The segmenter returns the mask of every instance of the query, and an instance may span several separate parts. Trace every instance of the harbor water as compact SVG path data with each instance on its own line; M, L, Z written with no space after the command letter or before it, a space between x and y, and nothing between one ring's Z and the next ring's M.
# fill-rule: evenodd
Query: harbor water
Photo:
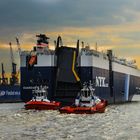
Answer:
M86 114L82 115L78 114L79 115L73 114L61 114L57 111L46 111L24 110L24 103L11 103L0 104L0 140L57 140L112 140L140 140L140 95L135 95L132 102L130 103L115 105L109 105L105 113L99 114L100 113L87 115Z

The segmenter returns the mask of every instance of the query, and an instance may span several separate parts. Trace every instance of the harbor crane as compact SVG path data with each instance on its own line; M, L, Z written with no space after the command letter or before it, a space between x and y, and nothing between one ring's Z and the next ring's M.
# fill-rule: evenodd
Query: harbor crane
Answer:
M10 49L10 54L11 58L12 70L11 74L10 83L12 85L14 85L18 83L18 79L17 75L16 66L17 65L14 60L13 50L12 47L12 43L11 42L9 43Z
M5 77L4 65L5 64L1 63L1 66L2 70L1 68L2 72L1 70L2 74L1 72L2 78L1 76L0 80L1 85L7 85L8 83L8 78Z
M19 41L19 40L16 36L16 40L18 51L20 57L21 54L21 49Z

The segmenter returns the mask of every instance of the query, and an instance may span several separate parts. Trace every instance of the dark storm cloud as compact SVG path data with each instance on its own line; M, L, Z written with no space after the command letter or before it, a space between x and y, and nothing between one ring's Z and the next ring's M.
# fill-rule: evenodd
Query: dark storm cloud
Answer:
M55 31L59 30L64 27L79 27L86 28L108 25L116 25L120 24L127 23L137 20L135 14L139 12L139 8L140 2L139 0L87 0L0 0L0 42L3 43L10 39L15 38L15 36L19 36L24 33L30 33L51 31Z
M125 10L125 9L136 8L138 11L138 3L140 3L138 0L132 0L134 1L128 0L95 0L69 0L71 1L63 0L30 0L1 0L0 5L0 27L26 27L26 29L40 28L42 27L40 26L46 26L50 27L55 26L93 26L104 25L119 24L125 21L125 22L133 20L134 18L131 14L131 13L128 14Z
M119 25L127 23L138 20L137 13L139 13L139 9L140 1L138 0L82 0L0 0L0 41L3 42L7 41L7 40L16 36L20 36L23 33L29 33L49 31L55 31L59 30L64 27L76 27L81 28L79 27L86 28L95 27L107 25Z

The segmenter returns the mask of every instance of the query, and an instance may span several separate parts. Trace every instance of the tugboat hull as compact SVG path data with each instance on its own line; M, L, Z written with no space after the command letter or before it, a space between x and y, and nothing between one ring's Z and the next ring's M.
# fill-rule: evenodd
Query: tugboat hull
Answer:
M105 100L101 100L101 102L96 105L92 107L78 107L80 106L77 107L73 106L69 106L63 107L59 109L60 113L64 113L71 114L71 113L76 114L89 114L100 113L104 113L107 105L107 101Z
M60 102L56 102L54 101L50 102L42 101L30 101L25 104L25 109L29 109L44 110L55 110L59 109L60 105Z

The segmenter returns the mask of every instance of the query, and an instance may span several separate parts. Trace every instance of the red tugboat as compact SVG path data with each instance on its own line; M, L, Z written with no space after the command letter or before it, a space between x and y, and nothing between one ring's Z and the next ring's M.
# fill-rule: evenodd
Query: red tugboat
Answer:
M34 95L33 99L31 100L25 104L25 109L29 109L44 110L57 110L60 106L61 103L60 102L52 101L48 100L47 97L47 88L45 85L43 88L42 84L40 87L37 86L34 91L33 95Z
M66 113L71 114L69 113L80 114L87 114L100 113L104 113L107 105L107 101L102 99L99 99L96 95L95 97L93 85L92 86L91 81L89 86L86 84L83 85L83 90L82 88L79 94L78 92L78 95L76 99L75 98L75 102L74 105L70 106L66 106L59 109L60 113Z

